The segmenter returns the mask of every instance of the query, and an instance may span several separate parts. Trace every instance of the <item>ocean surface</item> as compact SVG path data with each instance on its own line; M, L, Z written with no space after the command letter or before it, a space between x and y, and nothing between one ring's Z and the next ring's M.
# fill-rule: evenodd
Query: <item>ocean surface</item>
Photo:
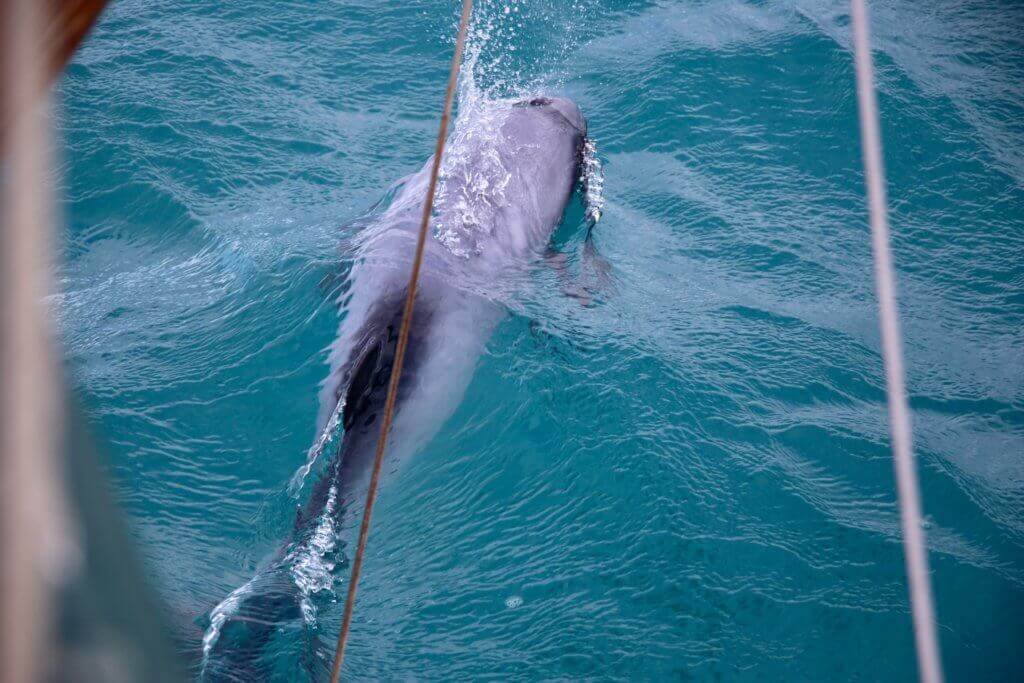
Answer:
M863 680L908 681L916 672L890 451L858 135L848 9L842 0L655 2L483 0L476 6L460 102L552 92L576 99L587 118L603 172L603 215L592 235L612 274L588 306L566 295L542 267L516 291L455 415L417 455L385 478L374 520L345 669L347 679ZM114 0L58 85L60 207L65 218L54 301L70 379L103 443L111 478L191 676L212 673L202 651L213 611L277 553L324 457L295 494L288 487L316 441L317 396L343 309L331 297L362 215L431 154L457 20L456 2L227 2ZM1024 7L1014 1L871 2L877 73L914 424L944 663L950 680L1003 681L1024 677ZM318 555L310 618L283 627L266 654L276 680L322 679L336 637L359 513L345 515L338 542ZM574 270L581 266L586 220L577 197L554 239Z

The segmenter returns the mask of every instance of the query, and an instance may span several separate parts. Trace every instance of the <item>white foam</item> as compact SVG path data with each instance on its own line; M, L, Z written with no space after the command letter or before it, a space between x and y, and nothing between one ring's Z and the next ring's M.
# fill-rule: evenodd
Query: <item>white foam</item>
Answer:
M312 534L300 543L296 544L285 556L284 562L289 568L290 574L300 596L300 610L306 623L313 626L316 618L316 609L311 597L320 591L330 591L332 587L334 562L328 559L337 546L338 531L335 519L337 500L337 488L332 486L322 513ZM260 574L233 591L211 611L210 623L202 639L202 672L206 669L211 654L227 621L234 616L246 597L253 593L253 586Z
M338 532L335 511L337 500L337 488L333 485L329 490L327 502L312 534L303 542L291 550L286 557L292 578L300 593L300 607L304 620L311 625L315 623L316 610L311 597L318 592L330 591L333 585L333 571L336 564L328 558L337 546Z
M512 178L499 153L500 136L496 133L500 128L500 120L507 116L509 102L501 100L494 101L472 100L461 111L442 162L435 202L434 235L453 254L464 258L480 253L481 246L492 234L498 213L505 204L505 191Z
M316 441L308 450L306 462L298 468L291 479L287 489L289 496L297 497L310 471L324 449L333 439L336 433L345 404L343 396L337 403L323 430Z
M592 139L588 137L584 144L582 159L582 168L581 172L584 190L584 199L586 218L594 224L601 218L605 201L603 193L604 177L603 168L596 151L596 145Z
M203 649L202 669L205 670L208 662L209 656L219 637L222 629L227 620L236 613L244 597L251 593L255 577L232 592L211 611L210 624L204 634L202 643Z

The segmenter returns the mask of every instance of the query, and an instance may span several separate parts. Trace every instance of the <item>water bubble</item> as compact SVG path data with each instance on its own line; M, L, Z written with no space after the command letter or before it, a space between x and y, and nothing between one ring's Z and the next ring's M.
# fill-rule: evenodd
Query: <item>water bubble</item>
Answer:
M508 597L505 601L505 606L509 609L515 609L519 607L523 604L523 597L516 595Z
M601 217L605 201L603 193L604 174L602 165L596 150L596 145L592 139L587 138L584 143L581 178L583 187L587 219L596 224Z

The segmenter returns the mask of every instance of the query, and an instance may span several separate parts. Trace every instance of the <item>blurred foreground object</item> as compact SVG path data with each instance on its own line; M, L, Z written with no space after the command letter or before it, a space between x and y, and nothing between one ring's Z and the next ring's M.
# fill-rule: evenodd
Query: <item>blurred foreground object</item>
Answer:
M26 83L31 80L35 81L35 93L39 94L58 77L78 46L95 23L108 0L37 0L32 3L26 3L21 0L5 0L0 5L0 33L6 43L4 47L4 68L8 71L0 81L0 98L3 102L5 117L12 112L5 93L17 82L11 78L11 68L19 63L14 56L24 48L13 46L13 37L19 32L37 61L30 65L20 62L20 77L24 77ZM20 100L10 98L14 103Z
M121 681L177 679L173 654L116 511L112 508L91 444L63 383L47 302L52 286L51 254L55 232L51 188L49 86L105 4L94 0L50 3L37 0L7 0L0 4L0 301L0 680L11 683L57 680Z

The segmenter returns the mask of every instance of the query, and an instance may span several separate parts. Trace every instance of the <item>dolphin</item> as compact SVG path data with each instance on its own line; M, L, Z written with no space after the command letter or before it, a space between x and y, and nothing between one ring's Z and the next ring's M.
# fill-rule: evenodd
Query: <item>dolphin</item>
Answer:
M485 291L497 283L512 281L543 259L580 176L587 124L578 106L567 98L540 96L521 100L482 103L460 115L444 156L410 329L410 335L386 457L390 466L401 462L434 436L459 405L489 338L507 311ZM320 392L319 434L340 426L344 429L338 448L313 487L307 504L297 512L293 536L272 563L214 609L204 642L204 676L209 679L238 676L240 671L250 671L275 630L284 622L314 611L308 594L330 588L331 575L324 558L335 548L341 511L368 482L407 291L409 274L433 159L399 183L388 206L356 236L356 254L338 302L344 314L328 358L329 372ZM213 655L220 659L216 667L206 665ZM225 637L232 623L236 633Z

